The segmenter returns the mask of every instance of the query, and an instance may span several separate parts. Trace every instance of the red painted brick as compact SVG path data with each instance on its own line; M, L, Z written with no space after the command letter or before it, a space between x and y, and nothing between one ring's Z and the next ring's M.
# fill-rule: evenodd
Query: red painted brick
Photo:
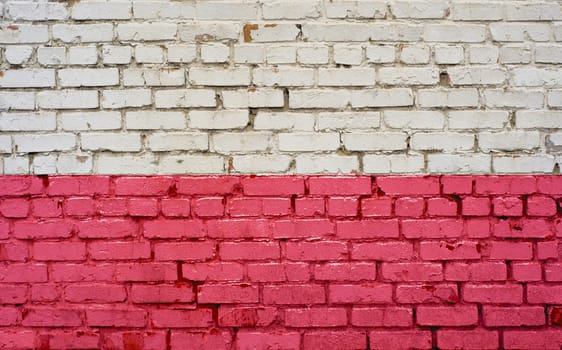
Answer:
M562 264L560 263L549 263L544 265L545 281L552 282L561 282L562 280Z
M188 217L190 214L190 199L183 199L169 198L167 199L162 199L161 204L161 210L163 215L169 217Z
M497 349L499 345L499 335L497 331L494 331L479 329L473 330L437 330L437 344L440 349L457 349L476 350Z
M191 263L182 265L182 273L184 278L191 281L238 281L242 280L244 272L243 265L235 263L221 262L219 263Z
M126 332L120 332L104 333L102 344L102 348L124 350L132 349L155 350L166 348L166 332L159 332L152 330L147 332L138 331Z
M115 195L134 196L157 196L166 195L173 184L175 180L171 177L156 176L152 177L120 177L115 180Z
M206 284L199 286L197 290L198 298L198 303L230 304L245 303L257 303L259 298L259 292L257 286L244 283L245 284L230 284L226 285L214 284Z
M457 287L455 284L439 284L435 285L419 284L408 284L406 285L398 285L396 288L395 300L399 303L409 304L432 303L456 303L459 301L459 297Z
M222 260L276 260L280 258L280 248L278 243L272 242L227 242L219 244L220 256Z
M250 280L258 282L271 282L294 281L292 282L301 281L308 281L310 278L310 273L308 264L300 263L292 263L284 262L282 263L274 263L252 264L248 264L248 275Z
M505 237L512 238L546 238L555 236L551 223L541 219L513 219L511 220L501 220L493 225L493 236L505 238Z
M96 309L92 308L85 310L86 316L86 324L91 327L145 327L147 324L147 313L144 309L130 308L114 308L112 307L102 308L101 307Z
M537 242L537 255L538 259L542 260L551 259L556 259L562 256L562 252L561 250L562 246L559 245L558 241L549 241L547 242Z
M212 310L208 309L180 310L167 310L162 309L158 310L152 310L150 313L151 324L156 328L185 328L208 327L213 325Z
M115 266L111 264L96 265L74 264L64 264L51 264L51 279L55 282L80 282L103 281L111 281L115 270Z
M425 206L424 198L417 198L404 197L396 199L395 204L395 216L414 217L419 217L423 215Z
M335 327L347 325L347 313L345 308L323 307L317 308L295 309L285 309L285 325L289 327L299 327L303 328L314 327Z
M103 216L111 216L109 217L118 216L124 216L128 214L128 202L126 198L102 198L95 203L97 212Z
M492 201L494 215L499 216L523 216L523 203L521 199L517 197L495 197Z
M269 333L265 331L260 332L258 331L241 331L237 333L235 345L235 349L253 349L257 350L278 349L300 349L300 333L288 331L283 332L273 331Z
M391 331L380 331L378 330L369 332L370 348L374 350L387 350L391 349L395 350L422 349L432 349L432 338L431 331L421 330Z
M274 221L272 226L273 238L303 238L322 237L334 233L335 228L333 223L326 219L298 219L294 220L282 220Z
M456 216L458 211L458 205L456 201L446 198L431 198L427 200L427 214L431 216Z
M328 216L345 217L353 217L358 215L358 209L359 201L357 198L349 197L330 197L327 202L328 206Z
M320 304L325 303L326 299L323 286L313 284L303 285L285 284L283 285L265 285L263 288L263 303L266 304L293 305L302 304L306 305L311 304Z
M220 306L218 310L218 322L220 326L231 327L266 327L272 324L275 320L277 316L277 309L272 307L249 307L227 306Z
M488 306L484 306L482 312L485 327L510 327L533 326L540 326L545 324L545 313L543 307L536 306L508 307Z
M258 216L262 215L263 210L262 207L262 198L234 198L229 201L228 213L232 217L245 217Z
M319 264L314 266L314 277L316 280L337 281L353 281L370 280L374 281L377 277L376 272L376 263L328 263L324 264Z
M331 303L344 304L371 304L382 303L386 304L392 302L392 284L370 283L362 283L360 284L333 284L329 286L329 299Z
M320 177L310 177L308 180L308 187L310 195L332 195L347 196L371 194L372 193L371 184L371 177L343 176L339 176L335 177L331 176L322 176Z
M0 326L16 326L20 317L20 314L18 309L14 307L10 307L0 306Z
M489 243L491 244L490 259L507 260L531 260L533 255L532 243L528 242L514 242L498 241L494 241Z
M420 242L420 257L424 260L473 260L481 258L481 243L469 241L460 241L452 243L442 241L440 242Z
M33 257L35 260L46 261L68 261L73 260L78 261L82 261L86 259L86 244L81 242L35 242L33 245Z
M189 261L200 261L212 259L215 255L216 246L214 242L210 242L186 242L164 243L156 243L154 246L154 259L158 261L184 260Z
M63 200L60 198L39 198L31 200L31 203L33 215L37 217L50 218L58 217L62 216L62 212Z
M8 239L10 234L10 225L8 221L3 221L5 220L0 219L0 239Z
M376 184L382 191L388 195L438 195L440 191L439 177L429 176L383 176L376 178Z
M554 216L557 212L556 201L550 197L542 196L538 195L534 195L527 198L527 205L526 212L527 210L527 215L532 216Z
M424 326L467 326L476 325L478 322L478 308L474 305L472 306L418 306L416 310L417 324Z
M324 198L312 198L306 197L308 198L297 198L295 201L295 214L298 216L320 216L324 214L325 210L325 202Z
M27 330L20 330L2 329L0 332L0 348L5 349L30 349L35 348L35 332Z
M536 179L538 192L546 194L558 195L562 195L562 178L559 176L537 176Z
M467 237L472 238L488 238L491 234L490 219L486 218L474 218L470 219L464 219L464 230Z
M88 250L90 258L94 260L126 260L149 259L151 256L151 252L150 243L146 242L141 242L131 241L129 242L91 242L89 245Z
M380 220L368 219L369 220L353 221L340 221L336 223L337 238L346 239L359 239L382 238L398 238L399 234L399 227L397 219Z
M354 260L377 260L386 261L407 260L413 257L413 247L412 243L402 242L383 242L379 243L353 243L351 250L351 258Z
M128 201L128 212L130 216L145 217L153 217L157 216L159 211L158 206L158 200L154 198L130 198Z
M0 243L0 261L20 261L22 262L28 260L29 256L29 251L27 242L17 241L12 241L10 242L6 242Z
M504 345L505 349L530 350L542 349L557 350L562 346L562 330L545 329L543 330L506 330L504 333Z
M449 281L475 281L479 282L486 281L505 281L507 278L507 265L503 262L476 262L468 264L466 263L455 262L453 263L447 263L445 270L445 279Z
M490 203L490 199L486 197L465 197L462 201L462 214L466 216L486 216L490 214L491 205Z
M305 350L306 349L340 350L366 349L366 337L364 332L356 331L317 331L315 332L305 332L303 340Z
M41 239L64 238L69 238L72 234L74 224L72 221L64 220L51 220L47 221L18 221L14 223L14 236L19 239Z
M79 310L60 308L45 307L43 308L28 308L23 310L22 315L22 325L26 327L76 327L82 325L82 322Z
M68 198L64 205L66 215L73 216L82 216L84 217L88 216L92 216L96 213L94 206L94 200L90 198L81 198L78 197L74 198Z
M441 178L442 190L444 194L472 194L473 177L469 176L445 176Z
M41 345L48 349L93 349L98 347L100 339L100 333L93 331L80 331L70 332L58 331L56 332L46 334L42 332L39 338Z
M281 176L257 176L255 177L243 177L241 180L242 187L245 195L254 196L285 196L300 195L305 193L305 183L303 177L297 177L293 176L289 177Z
M216 350L228 350L232 349L232 335L228 332L224 331L220 331L214 328L213 328L206 332L180 332L172 331L170 339L170 350L177 350L189 349L200 350L211 349ZM164 347L160 347L161 350Z
M9 218L25 218L29 215L30 209L30 203L28 199L22 198L8 198L10 199L5 199L0 202L0 212L4 217Z
M361 200L361 212L362 216L367 217L388 217L392 215L392 199L388 197L380 197L376 198L365 198Z
M110 188L110 176L101 176L97 175L95 176L52 176L48 178L47 194L51 196L80 196L103 195L108 195Z
M481 195L481 194L488 195L500 195L505 194L509 195L526 194L530 194L536 192L537 188L537 182L535 176L515 176L503 175L501 176L481 176L475 177L475 193Z
M134 221L113 219L98 219L100 220L85 221L81 221L76 224L78 232L78 236L81 238L124 238L138 235L138 226Z
M260 219L239 219L231 220L227 219L225 220L208 220L207 223L208 236L214 238L232 238L236 239L247 238L265 238L270 236L270 223L268 220Z
M404 282L443 281L442 265L435 263L407 262L409 263L382 263L382 275L383 279L393 281Z
M540 281L542 278L542 269L540 263L530 263L524 262L522 263L512 263L511 267L512 269L512 276L515 281L523 282L527 282Z
M72 303L104 303L123 302L126 298L126 292L124 286L120 285L102 284L85 284L81 285L69 285L64 289L65 300Z
M225 209L224 197L208 197L206 198L201 198L193 200L191 204L192 208L193 214L199 217L220 217L224 215Z
M239 177L229 176L189 176L185 177L179 177L176 182L177 194L196 195L220 195L233 193L240 185L240 181Z
M351 320L351 325L362 327L411 327L413 323L413 312L411 308L401 307L358 307L352 309Z
M409 239L420 238L438 238L461 237L463 230L463 223L461 220L449 219L433 219L429 220L402 220L401 224L402 228L402 232L405 237Z
M549 325L554 326L561 326L562 324L562 308L557 306L552 306L547 308L547 321Z
M157 304L164 303L188 303L194 301L194 294L190 285L182 284L168 285L170 284L146 285L136 284L131 287L130 298L133 303L153 303Z
M143 236L150 239L169 238L194 238L205 237L206 231L202 221L196 220L174 219L156 219L158 220L145 221L143 224Z
M0 290L0 304L23 304L27 301L27 297L28 287L25 285L15 285L3 284Z
M31 301L36 302L51 302L59 300L60 296L59 289L58 291L57 285L53 284L35 284L31 286L30 295L31 293Z
M46 282L47 280L47 266L42 264L16 263L12 263L8 264L0 265L0 282L11 283L21 283Z
M346 259L348 255L347 246L345 242L327 241L323 241L321 242L288 242L286 248L286 258L295 261L332 261Z
M117 264L113 265L115 270L114 275L115 280L123 282L127 281L130 282L145 282L168 281L175 281L177 278L177 268L176 264L170 263L131 263L127 264Z
M502 303L507 304L522 304L523 300L523 287L519 284L506 284L502 285L484 284L465 284L462 289L462 296L464 301L471 302L482 303L491 304L489 303L498 304Z

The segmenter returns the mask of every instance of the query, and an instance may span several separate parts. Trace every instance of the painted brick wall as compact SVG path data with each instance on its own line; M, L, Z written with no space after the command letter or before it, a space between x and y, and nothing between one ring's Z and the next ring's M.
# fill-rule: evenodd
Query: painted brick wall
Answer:
M0 35L0 147L2 171L6 174L37 174L312 173L556 173L562 144L562 70L562 16L559 1L404 1L281 0L237 1L8 1L0 3L1 26Z
M559 349L562 345L562 224L561 220L562 178L551 176L481 176L279 177L195 176L121 177L95 176L28 177L13 176L0 178L0 199L0 348L76 349L81 348L127 349L388 349Z

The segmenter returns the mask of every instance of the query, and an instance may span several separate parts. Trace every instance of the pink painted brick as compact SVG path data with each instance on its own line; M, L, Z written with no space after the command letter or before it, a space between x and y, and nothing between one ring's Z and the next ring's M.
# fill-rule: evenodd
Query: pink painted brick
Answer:
M233 217L245 217L258 216L262 215L262 198L234 198L229 201L228 209L228 213Z
M220 217L224 215L225 209L224 197L209 197L207 198L202 198L196 199L192 201L192 208L194 215L201 217Z
M72 303L106 303L123 302L126 298L126 293L125 286L114 284L72 284L74 285L69 285L64 289L65 300Z
M161 204L161 210L163 215L169 217L188 217L190 214L190 199L182 199L170 198L168 199L162 199Z
M528 350L545 349L558 350L562 345L562 330L550 329L544 329L542 330L508 330L504 331L504 348L507 349Z
M405 263L382 263L382 277L383 279L395 282L408 282L441 281L443 280L442 264L434 263L409 262Z
M37 307L33 308L28 308L23 311L21 324L26 327L77 327L82 325L81 312L75 309L44 307Z
M438 238L461 237L463 230L463 223L461 220L451 219L429 219L424 220L402 220L401 224L403 236L409 239L418 238Z
M473 330L437 330L437 344L440 349L455 349L478 350L493 350L498 348L499 344L499 335L497 331L493 331L481 329L477 329Z
M114 277L116 281L125 282L148 282L173 281L177 280L177 265L173 263L141 263L137 262L135 263L125 263L113 265L114 270Z
M68 198L65 203L65 211L66 215L73 216L81 216L85 217L94 215L96 211L94 207L94 200L90 198L83 198L78 197L74 198Z
M356 331L346 330L344 331L312 331L304 333L303 341L305 349L343 350L364 349L366 348L366 337L364 332Z
M441 178L442 190L444 194L472 194L473 177L469 176L445 176Z
M231 238L235 239L246 238L263 238L270 237L271 233L271 224L268 220L260 219L225 219L221 220L207 220L207 226L208 236L214 238Z
M90 258L94 260L128 260L149 259L151 256L151 248L149 242L138 242L134 241L120 242L111 241L113 242L94 242L90 243L88 249Z
M145 221L143 224L143 236L150 239L171 238L195 238L204 237L206 233L205 227L201 221L197 220L173 219L158 219L156 220Z
M372 242L374 243L353 243L351 250L351 258L354 260L375 260L388 261L407 260L412 258L413 254L413 247L412 243L404 242L382 242L378 243Z
M297 219L293 220L280 220L274 221L272 226L273 238L304 238L323 237L334 233L335 228L333 223L326 219Z
M298 216L322 216L325 212L325 202L324 198L313 198L308 197L304 198L297 198L295 201L295 214Z
M78 237L83 238L123 238L137 236L139 231L137 223L131 220L107 219L98 219L100 220L84 221L77 222Z
M272 307L262 307L264 306L254 307L226 306L221 305L218 310L218 322L220 326L233 327L257 327L255 326L265 327L271 325L275 320L277 316L277 309Z
M308 264L302 263L290 263L285 262L281 263L270 263L248 264L247 268L248 270L248 276L251 281L262 282L277 282L290 281L294 282L301 281L301 282L310 280L310 273Z
M35 347L35 332L27 330L2 329L0 332L0 348L9 349L25 349L29 348L30 349Z
M188 303L194 301L194 294L191 285L179 284L172 285L170 284L144 285L140 284L138 285L134 284L131 288L130 293L130 298L133 303L152 303L156 304L165 303Z
M157 328L188 328L209 327L213 325L212 315L212 311L208 309L178 310L169 310L162 309L158 310L152 310L150 313L150 318L153 326Z
M62 198L54 198L39 198L31 200L31 204L33 215L37 217L50 218L58 217L62 216L62 212L63 200Z
M280 248L278 243L272 242L225 242L219 244L219 248L221 260L276 260L280 258Z
M215 263L191 263L182 265L182 274L184 278L190 281L241 281L243 277L244 273L243 265L235 263L223 262L219 262Z
M314 277L316 280L337 281L347 281L376 280L377 274L376 263L328 263L324 264L317 264L314 268Z
M528 242L515 242L495 241L491 242L490 259L507 260L531 260L533 255L532 243Z
M431 198L427 200L427 214L431 216L457 216L458 206L457 201L446 198Z
M370 348L374 350L385 350L392 349L397 350L420 349L428 350L432 348L432 338L431 331L427 330L415 330L393 331L383 331L378 330L369 332Z
M204 284L197 287L197 297L198 303L228 304L249 303L257 303L259 300L259 293L258 286L246 284L230 284L226 285L214 284ZM265 292L264 290L264 303L265 301Z
M521 282L534 282L542 280L542 269L540 263L526 262L515 263L515 262L511 264L513 280Z
M547 238L554 237L554 229L549 221L541 219L528 219L525 218L519 219L501 220L493 225L493 232L494 236L498 237L521 238Z
M521 199L517 197L495 197L492 201L494 215L499 216L523 216L523 203Z
M367 217L388 217L392 215L392 199L388 197L380 197L376 198L365 198L361 200L361 212L362 216Z
M543 307L537 306L506 307L490 306L483 306L482 315L483 315L484 325L488 327L510 327L533 326L540 326L545 324L545 311Z
M363 176L354 177L352 176L339 176L335 177L329 176L324 176L320 177L310 177L307 182L310 195L332 195L343 196L364 195L372 193L371 184L371 178Z
M359 283L357 284L333 284L329 285L329 302L337 304L374 304L378 303L387 304L392 303L392 299L393 289L391 284L373 283Z
M467 237L472 238L488 238L491 234L490 219L486 218L472 218L464 220L464 231Z
M128 202L126 198L102 198L95 202L96 210L100 215L105 216L124 216L128 214L128 205L127 207Z
M490 304L490 303L497 304L503 303L508 304L522 304L523 300L523 287L519 284L506 284L502 285L488 284L464 284L462 291L462 296L465 301L470 302Z
M72 331L68 332L60 331L52 332L47 334L42 332L39 338L40 343L50 349L86 349L98 347L100 340L100 336L99 332L93 331Z
M235 344L236 349L265 349L273 347L280 349L300 349L301 343L300 339L301 335L297 332L286 331L281 333L272 331L268 333L267 331L257 331L253 330L251 331L242 331L238 332Z
M251 196L285 196L300 195L305 193L305 186L304 177L286 176L258 176L254 177L244 177L240 180L243 188L244 194Z
M285 325L289 327L299 327L303 328L316 327L332 327L347 326L347 313L345 308L325 307L319 307L317 308L295 309L285 309Z
M120 177L115 180L115 195L134 196L157 196L166 195L174 183L173 177L157 176L151 177Z
M166 333L152 330L147 332L141 331L121 331L103 334L102 348L121 350L126 350L132 348L147 350L158 350L166 347Z
M7 284L3 284L0 290L0 304L24 304L27 300L28 286L15 284L13 285Z
M552 216L556 215L557 211L556 201L550 197L537 195L527 197L527 208L526 206L527 215L532 216Z
M196 261L211 260L215 255L216 246L214 242L205 241L207 242L176 242L174 243L170 242L156 243L154 246L154 260L167 261L175 260Z
M560 263L548 263L544 265L545 281L552 282L562 282L562 264Z
M312 304L321 304L325 303L326 299L324 288L322 285L312 284L285 284L283 285L265 285L263 288L263 292L262 296L264 304L269 304L288 305L292 304L296 305L301 304L305 305Z
M462 214L466 216L486 216L490 214L491 205L490 203L490 199L485 197L465 197L462 201Z
M419 217L423 215L424 211L425 204L423 198L416 198L404 197L396 199L395 204L395 215L399 216L412 217Z
M420 242L420 257L424 260L475 260L481 258L481 243L470 241L459 241L452 243L442 241L440 242Z
M384 238L398 238L399 234L399 227L397 219L365 219L367 220L355 221L338 221L336 224L337 237L343 239L361 239Z
M107 195L110 190L110 176L101 176L97 175L95 176L52 176L48 178L48 184L46 190L49 196L82 196L103 195Z
M538 192L545 194L562 195L562 178L559 176L537 176L536 179Z
M416 310L417 324L424 326L467 326L476 325L478 322L478 310L475 304L471 306L418 306Z
M460 300L456 284L439 284L435 285L425 284L405 284L403 285L398 285L396 288L395 298L398 303L410 304L443 303L456 303Z
M115 307L111 307L101 308L93 308L85 310L86 316L86 324L91 327L145 327L147 324L147 313L145 310L141 309L126 307L117 308Z
M551 259L558 259L562 254L562 246L560 246L558 241L548 241L546 242L537 242L537 255L538 259L542 260Z
M445 270L445 279L449 281L475 281L479 282L486 281L505 281L507 278L507 265L503 262L495 262L493 261L489 262L475 262L470 264L457 262L447 263Z
M11 264L0 265L0 282L9 283L22 283L45 282L47 281L47 266L42 264L16 263L9 263Z
M333 261L347 259L348 253L346 242L334 241L323 241L321 242L288 242L286 248L286 258L295 261Z
M35 284L31 286L30 295L31 301L36 302L53 302L59 300L60 296L59 290L55 284Z
M357 216L358 212L358 208L359 202L357 198L351 197L330 197L327 202L328 208L328 216L335 216L350 217Z
M212 327L208 332L190 332L172 331L170 339L170 350L195 349L232 350L232 335L226 331L220 331ZM157 349L161 349L164 347L160 347Z
M411 308L403 307L357 307L352 309L351 320L351 325L362 327L411 327L413 323L413 312Z
M9 241L0 243L0 261L21 261L19 262L27 261L29 257L29 250L27 242L23 241Z
M62 220L53 219L46 221L18 221L14 223L13 230L14 237L21 239L42 239L65 238L69 238L72 234L74 227L74 222L67 220Z
M390 195L438 195L440 191L439 177L429 176L382 176L376 178L376 184L385 194Z
M291 214L291 207L292 207L290 198L264 198L262 201L262 207L263 215L268 216L283 216Z
M157 216L159 211L158 204L158 200L154 198L130 198L128 201L128 211L130 216L147 217L153 217Z
M497 195L497 194L501 195L508 194L506 195L529 194L534 193L537 189L537 179L533 176L518 176L503 175L499 176L481 176L475 177L475 193L479 195L491 195L489 194Z
M35 242L33 245L33 259L41 261L68 261L73 260L78 261L82 261L86 259L86 244L82 242Z
M15 328L17 324L20 317L20 312L17 308L10 306L0 306L0 326L11 326Z
M10 198L8 199L1 200L0 205L0 212L4 217L9 218L25 218L29 215L30 209L30 200L23 198Z

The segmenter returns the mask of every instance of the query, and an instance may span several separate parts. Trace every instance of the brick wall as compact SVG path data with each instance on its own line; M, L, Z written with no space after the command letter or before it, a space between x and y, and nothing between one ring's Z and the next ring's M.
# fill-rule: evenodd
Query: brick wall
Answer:
M193 176L123 177L87 176L31 177L1 177L0 200L0 348L209 349L443 349L559 349L562 345L562 269L561 222L562 178L550 176L479 176L281 177Z
M562 146L562 70L562 16L559 1L344 1L340 0L186 1L6 1L0 4L1 25L0 104L0 162L3 174L38 174L305 173L556 173Z

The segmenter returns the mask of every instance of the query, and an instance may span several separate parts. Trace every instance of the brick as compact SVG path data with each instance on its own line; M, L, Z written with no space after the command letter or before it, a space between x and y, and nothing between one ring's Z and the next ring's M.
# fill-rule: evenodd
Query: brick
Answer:
M21 239L41 239L64 238L68 238L72 235L73 227L74 227L73 222L53 219L51 220L37 222L31 221L19 221L14 224L13 231L14 237Z
M377 272L376 264L372 263L364 263L328 263L315 265L314 270L314 276L316 280L337 281L351 281L372 280L376 280L376 270Z
M398 222L396 219L378 220L368 219L370 220L354 221L338 221L336 224L336 230L338 238L351 239L380 238L398 238L399 232Z
M396 288L395 300L399 303L413 304L424 303L455 303L459 302L460 298L455 284L439 284L437 285L398 285Z
M445 270L445 279L451 281L505 281L507 278L507 267L505 263L501 262L476 262L469 264L452 262L454 263L447 263Z
M233 243L231 242L219 243L220 256L222 260L263 260L280 259L280 249L279 245L275 243L259 242L239 242Z
M285 262L281 263L264 263L248 264L248 276L252 281L263 282L300 281L308 281L311 275L308 264L302 263L288 263Z
M502 327L509 326L513 327L530 326L540 326L545 324L545 313L543 307L535 306L509 307L483 306L483 314L484 324L488 327Z
M162 243L156 243L154 246L154 259L163 261L170 260L181 260L196 261L200 260L202 261L212 259L215 255L216 248L214 242L187 242L175 243L166 242Z
M460 241L455 243L439 242L420 242L420 257L424 260L473 260L480 259L482 246L479 242L464 241Z
M96 347L100 340L100 334L95 331L87 331L83 332L79 331L61 332L57 332L42 334L39 338L41 342L46 342L50 348L54 349L75 348L87 348Z
M277 309L270 307L249 307L227 306L220 306L218 310L218 322L220 326L241 327L253 327L258 326L265 327L270 325L274 322L277 315Z
M478 311L476 306L457 306L453 307L441 306L418 306L416 310L417 324L424 326L467 326L476 325L478 321Z
M443 281L443 275L441 264L431 263L410 262L408 263L383 263L381 276L386 280L395 281Z
M66 287L64 291L65 300L72 303L102 303L123 302L126 298L126 292L124 286L116 285L88 284L83 285L71 285Z
M562 265L560 264L553 263L549 263L545 265L544 266L544 270L545 280L548 281L553 282L557 282L562 281L562 278L560 274L562 271Z
M86 323L88 326L99 327L145 327L147 323L147 313L145 310L132 308L105 308L93 309L94 308L85 310L86 318Z
M177 278L177 265L172 263L143 263L135 262L137 263L123 264L117 264L113 265L115 271L114 272L115 280L119 282L127 281L132 282L145 282L168 281L175 281Z
M380 260L384 261L407 260L413 256L413 244L406 242L383 242L379 243L357 243L352 245L351 252L351 258L354 260Z
M86 259L86 247L85 243L79 242L35 242L33 245L33 259L40 261L70 261L68 260L82 261Z
M246 303L257 303L259 298L257 286L253 286L248 284L233 285L235 284L223 285L204 284L206 285L199 286L197 290L198 298L197 297L198 303L231 304ZM264 292L264 303L268 304L266 296L265 289Z
M289 327L332 327L345 326L347 323L347 314L345 308L311 308L307 309L285 309L285 325Z
M497 331L491 331L478 329L476 330L465 331L455 330L439 330L437 333L437 343L440 348L445 349L454 349L458 348L467 349L496 349L499 345L499 335Z
M150 349L152 350L162 348L166 343L166 334L163 332L152 331L148 332L138 331L132 331L126 332L120 331L122 332L114 332L103 335L102 346L110 347L111 346L121 350L129 346L141 346L146 349Z
M241 349L265 349L273 344L279 348L294 349L299 349L301 345L300 334L297 332L285 332L281 333L275 332L262 332L245 330L238 333L235 345Z
M89 244L89 255L91 259L98 260L128 260L147 259L151 257L151 253L150 244L147 242L93 242Z
M405 237L410 239L415 238L432 238L455 237L459 237L462 235L463 227L463 221L451 219L440 219L438 220L402 220L401 225L402 229L402 233Z
M335 228L333 223L326 219L297 219L295 220L277 220L272 223L273 238L292 238L307 237L305 238L314 237L323 237L335 233Z
M376 217L380 216L387 217L391 216L392 208L392 200L389 198L379 197L377 198L365 198L361 200L361 212L362 216L367 217Z
M61 308L54 309L48 308L30 308L25 310L21 323L24 327L76 327L82 325L82 321L80 316L81 312L77 310Z
M465 284L462 291L463 299L468 302L489 303L500 304L498 303L515 304L521 304L523 301L523 288L520 284L505 285Z
M554 349L558 347L562 344L562 335L560 331L554 330L535 331L519 330L514 330L504 332L504 347L507 349L531 349L544 348L548 349L550 348Z
M346 285L335 284L331 284L328 289L330 302L336 304L369 304L380 303L382 304L391 303L392 297L392 288L391 284L364 283L360 284Z
M430 331L418 330L396 331L382 331L378 330L369 332L369 336L371 349L375 349L380 350L393 348L406 350L411 348L428 349L432 349L432 337Z
M95 221L85 221L77 223L78 236L81 238L122 238L136 236L138 229L137 224L132 221L113 219L115 220L106 220L102 219Z
M409 177L405 176L399 177L385 176L387 177L376 177L376 185L387 195L426 195L439 194L440 190L439 179L435 177Z
M331 242L325 241L323 242L301 242L295 243L291 242L287 243L286 252L286 258L295 261L318 261L327 260L332 261L345 259L347 256L347 248L345 244L341 242Z
M287 284L283 285L277 286L268 285L264 286L263 292L263 304L276 304L280 305L293 304L321 304L325 302L326 298L323 286L319 285L300 285Z
M155 310L151 311L150 316L153 325L158 328L168 328L201 327L206 327L212 325L212 317L210 309L197 309L193 310Z
M330 197L327 202L328 214L330 216L343 216L350 217L357 216L358 210L358 198Z
M238 281L242 280L243 274L243 266L235 263L222 262L220 263L191 263L182 265L182 276L188 280L199 281Z
M130 198L127 204L128 208L128 212L130 216L141 217L153 217L157 216L158 212L158 201L155 199L133 198Z
M161 238L180 238L185 237L190 238L203 237L206 232L202 222L195 220L169 219L156 219L158 220L146 221L143 225L143 237L154 239Z
M171 349L183 349L187 347L192 347L198 349L203 349L208 348L226 350L231 348L232 336L227 332L215 331L212 329L206 332L178 332L174 331L171 333L170 342ZM161 346L156 348L161 348Z
M396 307L377 308L373 307L358 307L352 309L351 322L354 326L373 327L407 327L412 326L413 314L412 309L408 308Z
M532 244L524 242L491 242L490 259L509 260L531 260L533 255L532 248Z
M188 303L193 301L194 296L190 285L173 285L159 284L157 285L133 285L130 292L130 298L133 303Z
M366 347L366 338L363 332L353 331L334 331L330 332L326 331L319 331L317 332L305 332L303 340L303 344L305 348L309 348L338 349L346 350L351 349L361 349Z

